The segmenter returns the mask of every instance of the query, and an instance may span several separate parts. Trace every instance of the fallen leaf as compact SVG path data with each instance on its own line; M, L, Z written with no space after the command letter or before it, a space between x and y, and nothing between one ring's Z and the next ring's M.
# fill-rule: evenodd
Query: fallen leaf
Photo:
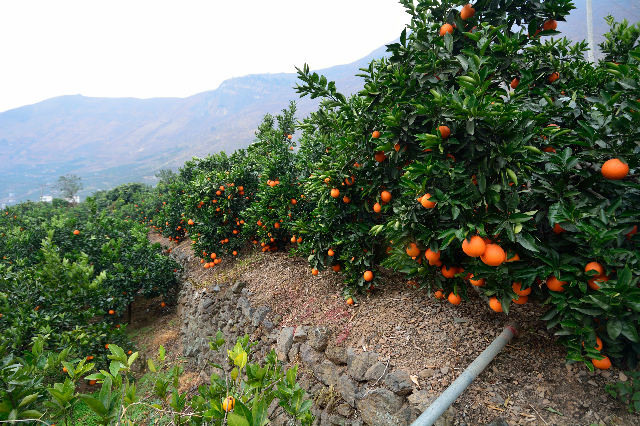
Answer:
M417 385L418 387L419 388L420 388L419 381L418 382L418 377L414 375L411 375L410 377L411 381Z
M562 416L564 415L560 412L552 408L548 407L546 407L545 410L546 410L559 415Z

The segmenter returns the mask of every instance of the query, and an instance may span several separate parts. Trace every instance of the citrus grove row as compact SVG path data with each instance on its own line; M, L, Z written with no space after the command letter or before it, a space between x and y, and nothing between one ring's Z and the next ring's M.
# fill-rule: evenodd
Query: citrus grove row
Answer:
M324 270L342 274L347 303L383 284L378 267L383 266L405 274L408 282L456 305L464 302L470 285L479 287L494 311L508 313L512 307L533 301L550 306L543 319L554 326L571 359L606 369L612 360L635 367L640 348L637 317L640 310L638 227L640 220L640 182L634 170L638 168L640 100L638 28L610 20L611 30L600 47L606 58L594 64L585 60L587 45L558 38L557 25L575 6L568 0L539 2L514 1L498 9L495 2L481 1L472 6L458 1L418 1L401 1L413 20L398 42L388 46L389 57L374 61L358 75L364 79L364 89L348 98L337 91L335 84L304 67L299 70L298 94L322 99L318 110L296 123L294 104L277 116L266 115L253 145L230 156L221 153L186 163L161 196L164 205L152 228L175 241L190 240L204 268L215 268L223 256L235 256L246 243L257 245L265 252L285 249L308 258L313 276Z

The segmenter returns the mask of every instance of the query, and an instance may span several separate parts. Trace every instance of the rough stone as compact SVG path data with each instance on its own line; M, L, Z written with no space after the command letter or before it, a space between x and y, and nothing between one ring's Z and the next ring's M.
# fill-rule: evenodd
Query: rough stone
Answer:
M409 425L415 420L416 416L411 407L404 404L405 399L384 388L378 388L372 390L366 395L356 401L356 407L359 411L363 422L370 426Z
M343 374L339 379L337 386L338 391L342 397L350 406L355 407L355 399L358 392L358 388L356 382L351 379L347 374Z
M251 308L249 300L244 297L239 297L237 302L237 306L245 317L250 317L254 310Z
M320 426L362 426L362 419L348 419L340 415L329 413L325 409L321 414Z
M377 362L367 370L363 378L368 381L376 381L379 379L384 379L383 375L385 374L386 370L386 365L381 362Z
M315 366L315 368L313 369L315 377L321 382L328 386L334 386L338 384L339 379L342 372L343 368L341 369L334 364L328 360L324 360L323 362Z
M288 354L289 359L291 362L295 362L296 361L296 357L299 355L300 351L300 343L293 343L293 344Z
M294 343L301 343L306 341L307 339L306 327L300 325L300 326L296 327L295 331L294 332Z
M329 339L329 330L325 327L315 327L310 330L307 343L314 349L319 351L323 351L327 348Z
M401 370L397 370L392 373L387 375L385 380L385 384L390 388L390 390L399 395L407 395L411 393L413 389L413 383L410 378L409 374Z
M239 281L235 283L231 289L231 291L233 294L237 294L241 293L242 289L247 285L247 283L240 281Z
M336 408L336 412L342 416L346 417L350 417L353 411L351 407L347 404L341 404Z
M434 370L430 368L428 368L423 370L418 373L419 377L425 379L432 377L434 374Z
M348 374L353 378L359 381L365 380L365 374L370 367L376 362L378 357L377 353L371 352L364 352L360 354L356 354L350 347L347 351L348 359L347 363L348 369Z
M448 373L449 371L449 367L442 367L440 370L440 372L444 375Z
M488 424L485 426L509 426L509 424L501 417L497 417Z
M286 361L287 359L288 353L292 346L293 342L293 335L294 327L284 327L280 332L277 339L276 348L276 353L280 361Z
M251 321L252 325L257 327L258 326L263 322L268 314L271 310L268 306L263 306L256 309L251 317Z
M346 349L342 347L338 347L332 346L334 347L328 347L325 352L326 357L337 365L343 365L347 364L348 358Z
M270 320L266 319L262 322L262 324L267 331L269 331L273 330L275 326Z
M300 347L300 356L305 364L310 365L308 366L314 365L318 363L322 357L322 354L311 347L306 343L302 343Z

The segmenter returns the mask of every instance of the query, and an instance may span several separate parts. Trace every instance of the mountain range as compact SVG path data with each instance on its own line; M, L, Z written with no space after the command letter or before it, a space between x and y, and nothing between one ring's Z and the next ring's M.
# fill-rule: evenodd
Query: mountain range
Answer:
M155 182L154 174L161 168L175 168L194 156L203 157L210 153L224 150L228 152L248 146L253 140L258 124L266 113L275 114L287 106L290 100L296 100L300 119L318 107L319 100L300 99L293 88L298 80L295 72L274 74L257 74L225 80L218 88L183 98L96 98L77 95L61 96L0 113L0 205L26 199L38 200L41 188L38 183L52 184L61 174L72 173L82 177L85 194L127 182ZM608 28L602 17L610 13L619 20L625 17L633 22L640 18L640 6L631 0L593 0L593 15L595 42L599 44ZM371 60L385 55L386 47L382 46L356 62L315 71L336 82L338 90L344 94L357 92L362 86L362 80L355 76L360 68L368 66ZM573 0L578 8L557 28L574 41L586 39L586 0Z

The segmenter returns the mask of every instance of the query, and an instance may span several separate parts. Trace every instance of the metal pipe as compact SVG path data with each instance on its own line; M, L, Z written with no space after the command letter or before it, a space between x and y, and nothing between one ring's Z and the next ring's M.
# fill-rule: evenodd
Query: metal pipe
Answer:
M422 414L411 426L432 426L440 417L455 401L466 389L472 382L489 364L513 337L516 337L520 328L517 324L508 324L502 332L467 368L427 409Z

